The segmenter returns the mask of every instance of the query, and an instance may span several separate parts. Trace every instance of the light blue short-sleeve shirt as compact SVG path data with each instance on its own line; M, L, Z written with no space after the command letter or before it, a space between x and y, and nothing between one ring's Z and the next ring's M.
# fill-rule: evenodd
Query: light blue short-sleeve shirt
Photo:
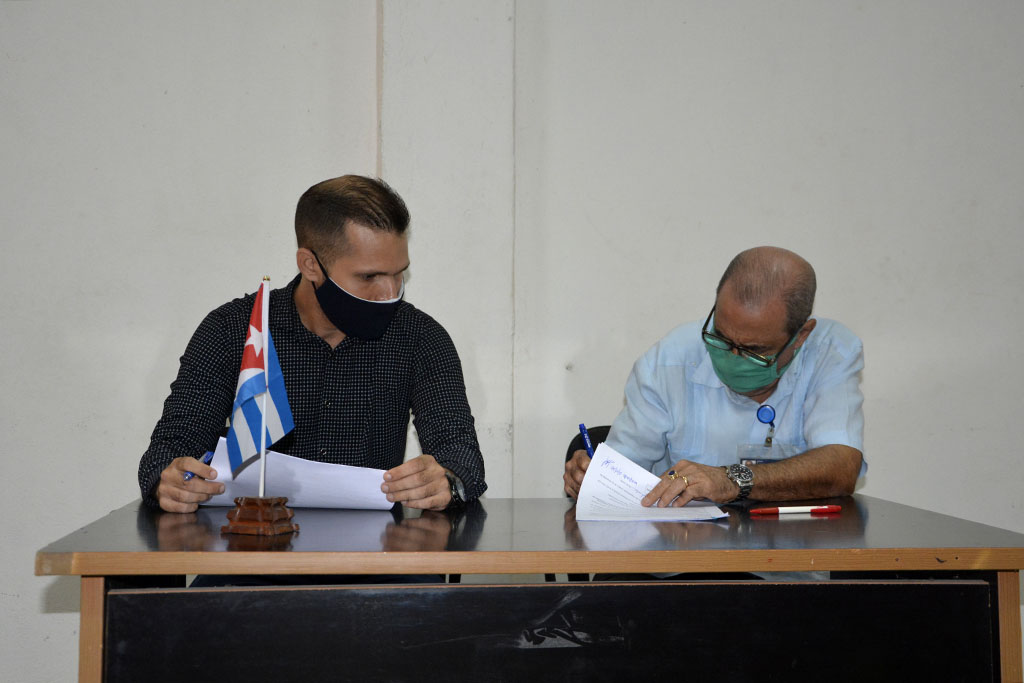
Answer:
M683 459L716 467L739 462L738 445L763 443L769 427L757 419L758 402L730 391L717 377L701 337L702 321L678 326L636 361L625 388L626 405L613 423L607 443L623 454L659 476ZM860 388L863 354L862 341L842 324L821 318L765 403L776 409L774 445L789 456L825 445L846 445L863 452L863 396Z

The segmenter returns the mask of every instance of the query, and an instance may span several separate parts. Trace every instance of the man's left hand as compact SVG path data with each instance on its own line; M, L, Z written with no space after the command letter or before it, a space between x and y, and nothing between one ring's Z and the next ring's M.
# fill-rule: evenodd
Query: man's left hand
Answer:
M682 460L675 464L671 470L662 475L661 480L641 501L642 505L659 507L674 506L682 506L694 499L706 499L718 503L724 503L734 500L739 493L738 486L726 476L725 471L720 467L709 466Z
M421 509L442 510L446 508L451 500L450 488L445 474L446 470L430 455L424 454L385 472L381 490L387 494L387 501L399 502L408 507Z

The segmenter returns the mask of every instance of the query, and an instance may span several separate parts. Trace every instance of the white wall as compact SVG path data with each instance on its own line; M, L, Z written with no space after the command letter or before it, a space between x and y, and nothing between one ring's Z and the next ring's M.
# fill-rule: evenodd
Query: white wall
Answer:
M5 556L0 561L5 585L0 594L0 679L7 681L70 681L77 673L78 580L32 577L35 550L138 496L136 469L188 338L204 314L230 298L255 289L264 273L281 286L295 273L292 221L296 198L313 182L347 171L373 173L376 167L376 15L373 3L302 2L139 3L130 1L77 3L0 2L0 151L0 279L4 296L0 306L0 432L4 439Z
M460 350L488 467L491 496L560 496L561 455L578 422L610 423L621 405L622 387L633 359L676 323L706 315L720 272L734 253L752 244L775 243L802 252L819 270L818 314L843 320L865 340L868 477L861 491L1024 532L1022 478L1015 451L1015 389L1024 379L1014 351L1023 328L1019 257L1024 236L1024 50L1018 37L1024 4L1000 2L538 2L509 0L420 2L345 3L0 3L0 227L0 276L6 296L0 306L0 424L8 482L0 511L23 526L10 532L0 602L0 679L25 681L71 680L77 661L77 581L30 576L36 549L137 496L135 472L185 342L204 313L270 274L278 284L293 275L291 217L297 195L315 181L343 172L381 173L406 197L413 215L409 299L444 323Z
M407 299L437 319L451 335L460 355L485 465L490 497L512 497L513 306L515 291L512 278L514 249L513 82L513 1L483 3L459 0L427 3L382 2L382 61L381 150L382 176L402 193L412 213L410 245L411 271Z

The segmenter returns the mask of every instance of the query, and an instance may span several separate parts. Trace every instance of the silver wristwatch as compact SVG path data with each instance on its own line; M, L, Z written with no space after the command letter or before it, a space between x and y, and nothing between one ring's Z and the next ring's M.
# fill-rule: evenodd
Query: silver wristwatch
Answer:
M749 496L754 484L754 476L753 472L748 466L740 464L727 465L722 467L726 472L727 477L739 487L739 494L735 500L744 500Z

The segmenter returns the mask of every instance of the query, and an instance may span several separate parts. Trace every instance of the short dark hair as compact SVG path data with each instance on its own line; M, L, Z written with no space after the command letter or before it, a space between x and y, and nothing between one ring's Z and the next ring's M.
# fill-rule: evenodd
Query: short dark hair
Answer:
M322 259L329 263L342 253L345 247L345 226L350 221L371 229L403 235L410 224L410 215L402 198L383 180L354 175L347 175L323 181L310 187L298 200L295 217L295 230L298 247L311 249Z
M793 252L773 247L759 247L741 252L729 264L716 289L716 295L720 293L724 285L731 280L737 298L744 304L759 305L776 296L781 296L786 310L786 332L792 338L811 316L816 290L816 277L813 267L805 260Z

